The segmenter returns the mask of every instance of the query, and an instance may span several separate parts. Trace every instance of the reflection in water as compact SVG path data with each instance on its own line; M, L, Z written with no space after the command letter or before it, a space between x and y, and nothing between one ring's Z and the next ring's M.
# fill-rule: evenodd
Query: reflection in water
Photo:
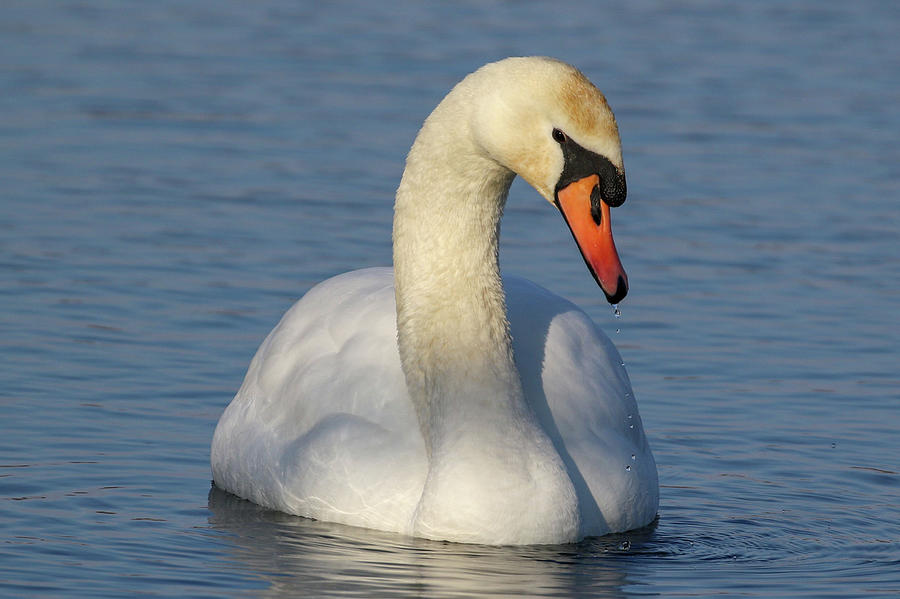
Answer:
M632 551L652 534L652 530L637 534L614 535L573 545L518 547L495 547L430 541L335 524L320 522L267 510L213 487L209 494L210 524L213 529L233 534L233 560L243 569L262 577L268 585L265 596L301 596L343 594L370 597L469 597L473 596L628 597L624 587L628 582L620 548L629 545Z

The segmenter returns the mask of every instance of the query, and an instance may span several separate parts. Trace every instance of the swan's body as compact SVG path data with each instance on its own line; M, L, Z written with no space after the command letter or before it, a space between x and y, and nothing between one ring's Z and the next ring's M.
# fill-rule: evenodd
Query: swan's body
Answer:
M484 67L461 82L430 115L411 150L395 204L394 269L370 269L343 274L314 287L284 317L258 350L240 390L219 421L211 448L215 484L257 503L297 515L437 539L496 544L556 543L640 527L654 520L658 502L657 473L625 371L613 345L587 316L569 302L523 279L500 280L497 253L499 222L509 186L516 172L562 210L591 270L610 300L624 296L627 283L609 234L609 205L624 202L624 173L616 125L603 97L576 69L548 58L510 59Z

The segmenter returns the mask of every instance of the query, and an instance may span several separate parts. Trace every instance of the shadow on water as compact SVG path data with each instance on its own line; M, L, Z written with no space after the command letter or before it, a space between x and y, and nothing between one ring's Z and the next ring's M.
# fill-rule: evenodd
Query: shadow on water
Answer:
M231 536L230 557L238 568L261 579L267 586L265 596L298 596L343 594L370 597L460 597L483 596L628 597L628 562L620 559L649 540L653 533L652 527L635 534L610 536L569 545L514 547L497 547L437 542L307 519L265 509L212 486L209 495L210 527Z

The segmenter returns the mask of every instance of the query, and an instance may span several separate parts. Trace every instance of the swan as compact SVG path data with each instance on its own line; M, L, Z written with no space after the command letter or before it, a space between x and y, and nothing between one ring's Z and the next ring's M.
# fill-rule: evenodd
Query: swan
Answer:
M216 486L263 506L300 516L438 540L499 545L564 543L645 526L655 519L658 506L658 474L626 372L616 348L584 312L568 301L523 278L500 276L498 261L499 222L511 183L517 173L562 212L586 263L610 303L619 302L627 293L627 280L610 231L610 208L625 201L626 185L617 123L602 93L575 67L548 57L518 57L487 64L458 83L428 117L413 143L395 199L392 268L370 268L341 274L316 285L288 311L256 352L240 389L219 420L211 446L212 477Z

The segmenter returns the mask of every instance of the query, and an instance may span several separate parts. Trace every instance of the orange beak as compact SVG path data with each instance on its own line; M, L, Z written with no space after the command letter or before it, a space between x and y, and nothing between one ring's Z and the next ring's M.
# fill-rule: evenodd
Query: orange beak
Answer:
M599 224L595 219L596 208L592 208L592 195L599 184L599 176L595 174L576 181L557 191L557 204L565 219L588 267L610 303L615 305L625 297L628 289L627 276L621 263L615 246L611 230L610 209L608 204L597 197L594 203L599 203Z

